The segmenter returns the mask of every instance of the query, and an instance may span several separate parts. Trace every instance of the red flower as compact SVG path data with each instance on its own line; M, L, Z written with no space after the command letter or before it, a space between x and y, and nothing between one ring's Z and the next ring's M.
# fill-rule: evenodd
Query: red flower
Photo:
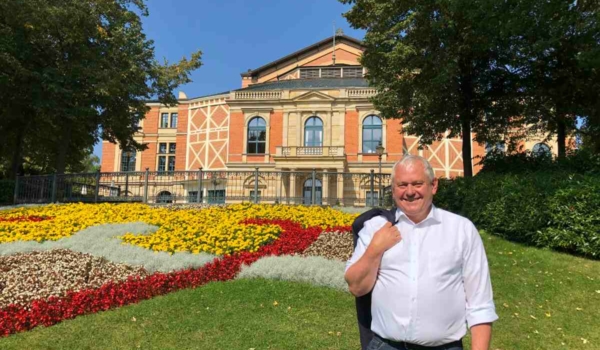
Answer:
M256 253L242 252L217 258L200 268L183 270L169 273L156 273L145 278L130 278L124 282L117 283L109 282L99 288L70 292L62 298L52 297L45 300L35 300L27 307L12 305L0 310L0 337L14 333L31 329L39 325L49 326L70 318L85 314L93 313L138 302L185 288L195 288L214 281L226 281L234 278L244 264L248 265L265 256L272 255L276 256L286 254L301 253L315 241L323 230L318 227L303 228L300 224L285 220L250 219L243 222L260 225L273 224L278 225L283 229L278 239L262 247ZM336 227L329 230L349 231L350 227Z

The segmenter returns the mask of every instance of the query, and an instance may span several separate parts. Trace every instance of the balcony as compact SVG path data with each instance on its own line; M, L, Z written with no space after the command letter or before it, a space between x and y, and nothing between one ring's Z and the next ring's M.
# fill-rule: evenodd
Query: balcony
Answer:
M276 147L276 152L275 157L339 157L344 157L344 147L342 146L311 147L301 147L293 146L287 147Z
M274 100L281 99L283 95L281 91L236 91L232 93L233 95L233 99L238 100Z

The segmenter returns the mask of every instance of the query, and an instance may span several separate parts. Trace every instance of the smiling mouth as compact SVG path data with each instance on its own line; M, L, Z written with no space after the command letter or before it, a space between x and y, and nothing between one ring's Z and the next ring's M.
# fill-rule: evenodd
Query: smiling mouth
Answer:
M412 202L410 203L417 201L417 200L421 200L423 198L416 198L412 197L414 198L404 198L402 199L403 201Z

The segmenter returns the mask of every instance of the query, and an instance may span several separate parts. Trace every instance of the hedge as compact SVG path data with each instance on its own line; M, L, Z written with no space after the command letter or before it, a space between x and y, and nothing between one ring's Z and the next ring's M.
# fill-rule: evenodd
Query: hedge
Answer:
M600 258L600 176L594 175L569 174L565 172L533 172L524 174L500 174L486 173L480 174L471 179L459 178L452 180L440 180L440 187L434 199L436 206L469 217L479 228L515 241L557 249L589 257Z

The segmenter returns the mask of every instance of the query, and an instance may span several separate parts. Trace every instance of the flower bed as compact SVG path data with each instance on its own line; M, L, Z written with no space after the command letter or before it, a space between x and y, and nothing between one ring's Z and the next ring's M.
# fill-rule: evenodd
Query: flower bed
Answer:
M44 217L38 216L32 215L34 216L26 216L6 217L0 217L0 222L38 222L53 219L50 217Z
M222 256L199 268L166 273L155 273L144 278L142 274L133 275L123 282L111 280L100 287L67 292L58 297L41 298L19 305L14 304L0 310L0 337L42 325L47 326L79 315L96 312L133 303L185 288L194 288L213 281L224 281L234 278L243 265L250 265L261 257L300 254L316 241L325 227L331 230L347 231L354 216L327 209L316 208L255 205L240 205L201 210L184 209L175 211L138 205L128 205L74 206L48 206L69 214L69 220L56 213L53 227L44 222L33 223L4 223L0 227L0 242L8 242L23 238L41 240L65 237L76 232L73 227L83 228L98 222L107 221L110 216L112 222L143 221L160 227L155 234L144 236L124 235L124 240L142 237L155 241L166 240L155 245L147 245L153 249L168 246L169 250L177 251L182 248L174 237L181 239L188 234L182 228L179 234L174 231L184 225L190 230L193 225L218 226L219 220L226 220L233 226L228 229L224 226L212 232L222 232L214 242L213 249L221 249ZM60 229L67 227L70 221L71 226L67 236L56 232ZM47 207L30 209L44 214L51 211ZM257 233L269 233L273 236L266 239L257 238ZM245 234L252 237L251 242L244 245ZM76 209L80 210L80 222L75 214ZM94 212L97 217L91 218L89 212ZM111 212L105 214L100 209ZM49 230L44 234L43 229ZM33 232L24 232L28 229Z
M282 219L300 223L305 227L329 227L350 225L355 216L327 208L277 205L262 205L242 204L210 208L201 210L191 209L171 210L167 208L155 208L141 204L104 204L98 205L80 204L54 205L42 207L14 209L0 214L0 218L20 217L33 215L44 216L54 216L54 220L35 222L0 222L0 243L19 241L36 241L57 240L71 235L90 226L107 223L124 223L140 221L160 227L157 231L150 235L127 234L122 237L124 242L157 251L178 252L186 251L194 253L204 252L212 254L221 255L244 251L256 252L263 245L276 240L281 231L277 226L245 224L242 222L249 218Z

